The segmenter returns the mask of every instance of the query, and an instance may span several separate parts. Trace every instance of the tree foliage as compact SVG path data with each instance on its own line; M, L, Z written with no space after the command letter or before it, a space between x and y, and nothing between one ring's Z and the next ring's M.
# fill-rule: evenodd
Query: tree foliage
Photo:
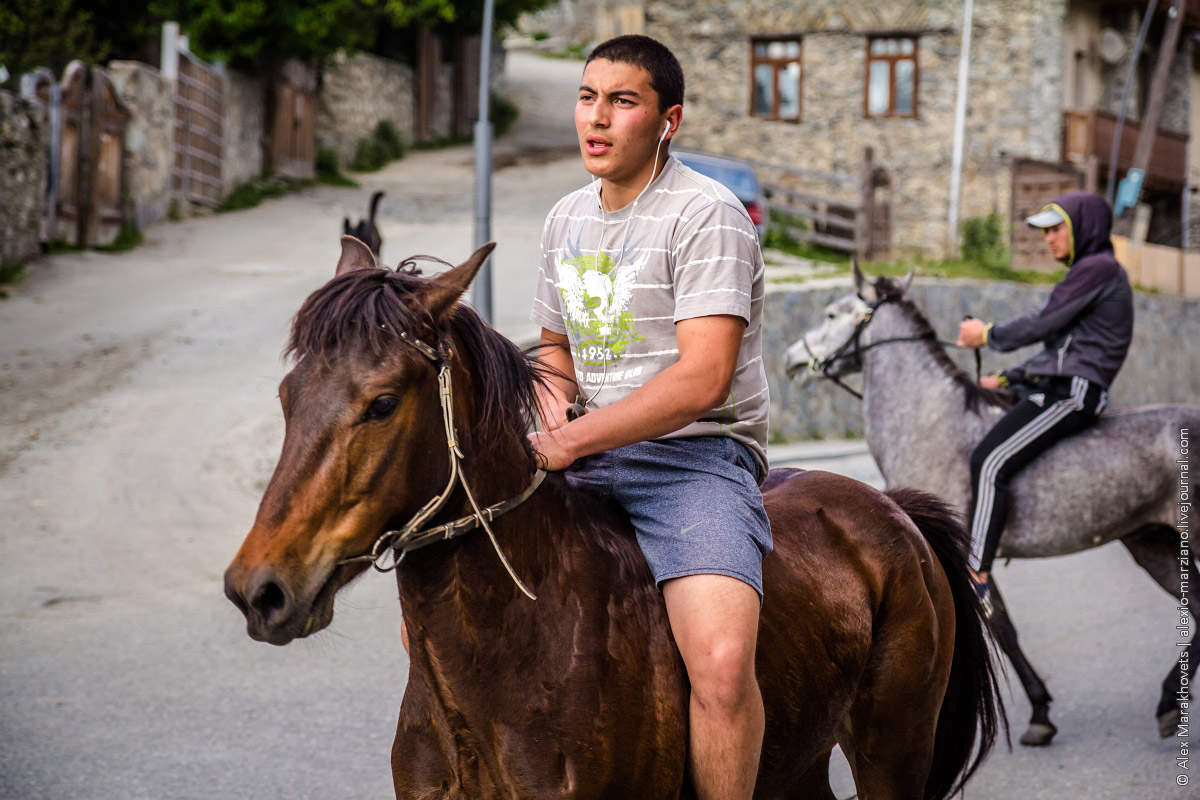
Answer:
M150 9L148 0L19 0L19 2L0 3L0 64L5 64L15 82L21 74L37 67L49 67L57 76L73 58L95 63L120 58L146 58L157 38L161 21Z

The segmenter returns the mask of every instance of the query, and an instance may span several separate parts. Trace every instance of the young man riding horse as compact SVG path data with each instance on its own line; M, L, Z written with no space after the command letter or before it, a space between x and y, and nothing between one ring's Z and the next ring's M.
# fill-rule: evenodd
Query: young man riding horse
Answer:
M989 572L1007 516L1010 482L1014 475L1055 443L1094 424L1108 402L1107 391L1125 359L1132 339L1133 321L1132 291L1126 273L1114 256L1110 239L1111 209L1105 200L1088 192L1067 193L1025 221L1042 230L1053 256L1069 266L1068 275L1055 287L1044 307L1000 324L987 324L974 318L961 322L959 345L974 348L986 345L1003 353L1041 341L1045 349L1024 362L979 382L986 388L1011 388L1019 400L974 449L971 459L972 503L971 509L972 565L981 594L986 597Z
M753 791L764 730L764 711L754 666L762 587L762 559L773 547L759 485L766 476L767 388L761 357L763 263L755 228L743 206L727 188L679 164L666 150L681 124L684 80L678 61L665 46L645 36L622 36L599 45L588 57L574 116L585 168L594 176L591 184L561 199L546 221L532 320L542 326L541 361L561 374L539 397L542 431L530 437L548 470L565 470L570 484L615 499L631 517L640 545L664 597L672 631L691 684L689 769L700 798L749 798Z

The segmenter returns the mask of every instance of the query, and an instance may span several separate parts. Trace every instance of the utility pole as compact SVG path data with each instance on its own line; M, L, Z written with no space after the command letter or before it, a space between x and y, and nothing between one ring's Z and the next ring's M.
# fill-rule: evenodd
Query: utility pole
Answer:
M475 179L475 220L474 243L476 249L491 240L492 159L492 127L489 117L491 49L494 12L494 0L485 0L480 49L478 118L474 127ZM473 304L476 310L489 325L493 324L492 291L492 271L490 257L480 271L474 283Z
M957 255L958 243L958 229L963 155L965 132L965 120L967 103L970 59L970 48L972 33L973 0L965 0L963 28L961 36L959 69L955 111L947 237L946 242L946 257L952 259Z
M1145 114L1140 123L1140 129L1132 168L1141 170L1144 174L1149 162L1157 132L1158 121L1162 111L1170 69L1181 32L1185 8L1184 0L1174 0L1167 11L1168 21L1163 37L1151 82ZM1114 228L1114 234L1128 236L1132 229L1135 214L1129 208L1117 219Z

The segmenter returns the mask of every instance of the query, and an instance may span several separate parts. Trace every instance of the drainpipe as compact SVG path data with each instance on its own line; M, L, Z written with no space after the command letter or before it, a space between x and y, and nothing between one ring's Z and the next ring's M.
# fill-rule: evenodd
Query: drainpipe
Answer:
M968 90L969 66L970 59L969 54L972 31L973 0L965 0L955 113L948 223L946 242L946 258L954 258L957 253L958 237L959 203L963 154L965 120Z
M475 162L475 227L474 236L476 249L491 239L492 151L492 128L489 117L491 47L493 31L494 0L485 0L480 49L478 118L474 128ZM492 275L490 257L482 267L474 283L473 304L476 310L489 325L493 324L492 303Z

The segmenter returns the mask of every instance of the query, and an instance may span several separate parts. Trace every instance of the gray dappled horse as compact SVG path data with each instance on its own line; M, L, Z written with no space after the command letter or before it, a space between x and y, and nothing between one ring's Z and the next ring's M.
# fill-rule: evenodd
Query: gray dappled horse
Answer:
M948 356L928 320L906 294L912 278L867 280L854 264L854 291L828 305L824 320L787 351L787 373L830 378L840 383L842 375L863 372L862 401L867 444L889 488L912 487L936 494L966 514L971 500L969 455L1012 402L1009 393L983 389ZM1180 534L1177 530L1180 428L1200 429L1200 407L1164 404L1105 412L1095 426L1054 446L1014 478L1009 518L998 547L997 558L1032 558L1070 554L1119 539L1136 561L1173 597L1181 598ZM993 634L1016 669L1033 708L1030 726L1020 740L1027 745L1048 745L1057 730L1049 720L1050 694L1019 648L1016 633L993 579ZM1172 735L1180 718L1180 700L1186 700L1177 663L1166 678L1156 713L1161 737ZM1192 664L1193 642L1185 653Z

